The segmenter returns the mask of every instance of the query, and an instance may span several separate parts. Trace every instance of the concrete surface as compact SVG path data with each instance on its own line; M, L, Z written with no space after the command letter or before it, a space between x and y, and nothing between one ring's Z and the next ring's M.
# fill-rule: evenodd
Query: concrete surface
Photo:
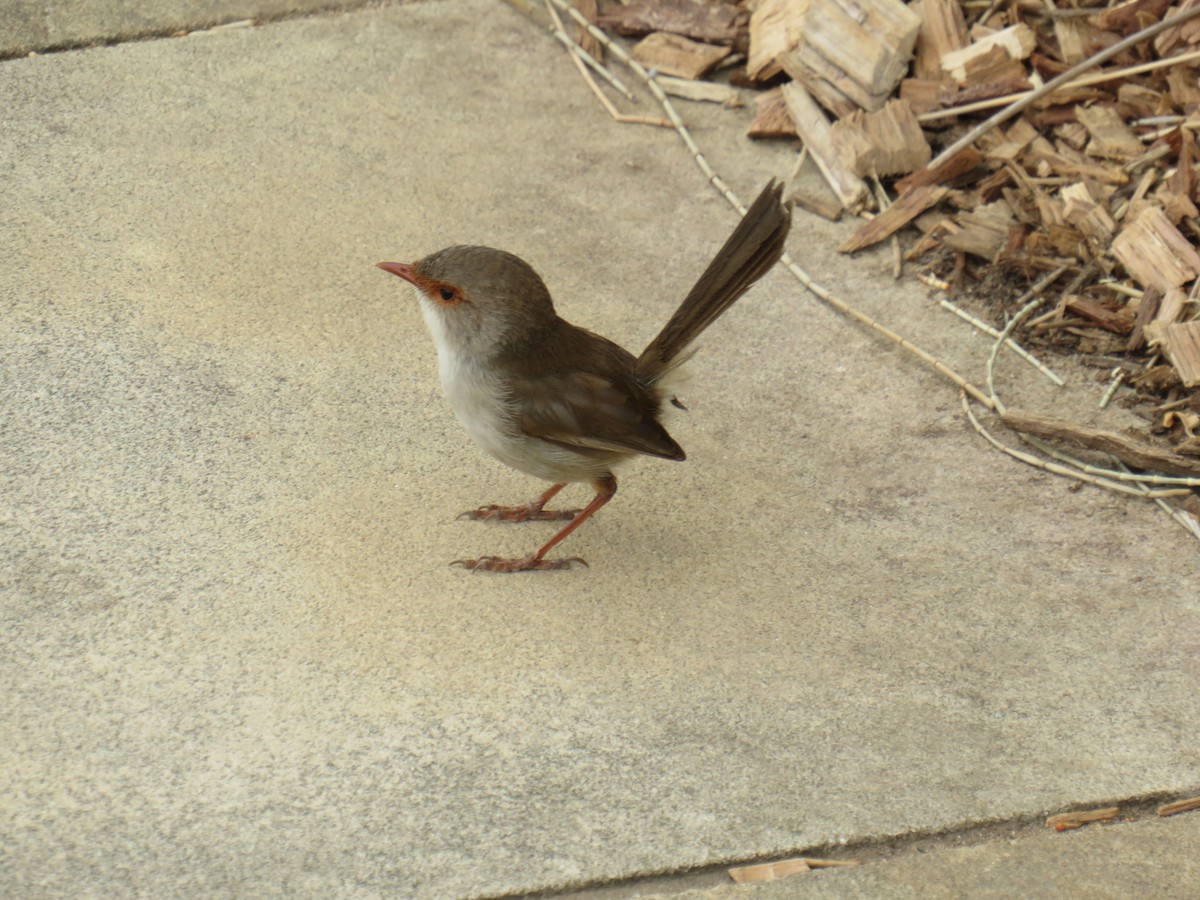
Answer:
M684 465L642 460L625 469L618 498L564 546L591 569L494 578L444 566L462 554L525 552L551 533L546 525L490 527L453 518L479 502L524 500L542 488L475 452L438 395L432 347L407 291L372 265L467 241L503 246L533 262L570 318L637 349L651 336L734 223L670 131L611 124L552 41L502 3L445 0L7 61L0 65L0 192L0 617L0 879L15 896L260 894L464 897L577 887L919 832L932 834L1134 796L1200 794L1200 609L1194 540L1150 506L1067 484L993 454L963 423L955 393L937 376L817 302L778 270L711 331L672 432L690 454ZM978 378L988 348L908 283L892 283L887 253L848 259L831 252L845 229L798 214L790 246L818 280ZM754 146L739 136L748 112L684 107L697 139L744 197L792 164L788 148ZM1059 392L1007 359L1000 370L1010 404L1096 418L1093 375L1059 364L1071 386ZM1181 851L1196 856L1196 830L1166 823Z
M136 0L72 0L68 4L49 0L7 0L0 7L0 58L66 48L138 39L253 19L263 21L301 14L362 6L366 0L206 0L191 0L187 3L143 2Z
M760 885L730 885L645 896L671 897L680 900L783 900L787 898L938 900L945 898L1083 897L1099 900L1136 897L1195 898L1200 880L1200 858L1194 851L1200 844L1200 816L1176 820L1153 819L1112 826L1096 826L1063 834L1046 831L1013 839L1000 838L978 846L938 848L856 868L826 868Z

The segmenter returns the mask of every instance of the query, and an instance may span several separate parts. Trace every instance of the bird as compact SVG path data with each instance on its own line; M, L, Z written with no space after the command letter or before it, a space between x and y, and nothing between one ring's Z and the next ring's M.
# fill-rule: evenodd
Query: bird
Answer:
M694 340L780 260L791 223L791 204L783 202L783 185L771 179L666 324L637 357L609 339L559 318L545 282L527 262L508 252L483 246L453 245L411 263L379 262L377 267L410 283L437 351L439 379L451 407L473 441L498 461L552 485L532 501L513 506L485 505L461 514L463 518L504 522L566 521L565 525L537 550L518 558L486 556L451 563L471 570L503 573L564 569L587 562L579 557L550 558L546 555L616 495L615 466L638 454L681 462L687 455L661 422L667 403L684 408L670 386L681 365L695 353ZM579 510L549 510L545 507L568 483L587 482L596 492L589 504Z

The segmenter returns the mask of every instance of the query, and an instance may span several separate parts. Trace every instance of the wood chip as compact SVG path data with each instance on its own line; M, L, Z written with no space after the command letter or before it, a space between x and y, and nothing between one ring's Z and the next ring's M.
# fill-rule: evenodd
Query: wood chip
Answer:
M1188 477L1200 476L1200 461L1171 452L1124 434L1092 428L1053 418L1010 409L1001 415L1004 423L1014 430L1046 439L1113 455L1131 467L1141 470L1168 475Z
M1133 328L1126 346L1126 352L1134 352L1140 349L1145 344L1144 329L1153 320L1159 309L1164 294L1155 287L1147 287L1144 292L1137 309Z
M831 141L854 173L860 177L908 174L930 162L932 153L914 113L906 101L893 100L876 112L867 113L857 110L834 123L831 128Z
M1132 1L1102 11L1089 19L1097 29L1126 34L1143 27L1144 23L1161 18L1171 4L1172 0L1132 0Z
M1151 321L1166 324L1174 323L1181 318L1185 310L1187 296L1181 287L1174 287L1165 292L1160 292L1160 301ZM1158 290L1153 286L1148 286L1145 291Z
M1020 119L1003 134L1003 140L986 148L985 154L988 159L1010 162L1016 160L1029 146L1039 136L1037 130L1024 119Z
M981 74L994 70L1006 61L1019 61L1027 58L1036 46L1036 38L1032 30L1022 23L998 31L959 50L952 50L943 54L940 61L942 71L959 83L978 83L984 79Z
M922 18L916 48L916 56L913 67L914 75L920 79L936 80L942 76L941 59L946 53L967 47L970 43L964 18L962 4L957 0L917 0L909 6Z
M1093 257L1106 252L1116 227L1115 223L1105 204L1101 202L1094 196L1085 182L1065 186L1060 193L1063 202L1062 219L1076 228L1091 245Z
M955 92L956 85L951 81L943 79L923 79L907 78L900 81L899 92L900 98L908 102L914 111L919 115L935 111L945 105L949 105L948 97Z
M1092 142L1086 147L1089 155L1122 161L1134 160L1143 153L1144 147L1115 108L1111 106L1076 107L1074 113L1078 122L1084 126L1092 137Z
M1160 208L1148 208L1141 213L1135 221L1125 227L1112 243L1112 252L1131 275L1143 285L1156 287L1165 292L1190 280L1200 274L1200 254L1169 220Z
M790 198L797 206L831 221L836 221L840 220L845 210L842 204L833 194L831 189L826 182L812 179L796 182Z
M1126 335L1132 331L1134 318L1133 314L1126 312L1116 312L1087 297L1079 295L1066 295L1065 307L1068 311L1084 317L1101 328L1117 334Z
M863 225L838 247L838 251L844 253L852 253L883 240L906 225L915 217L936 204L949 193L949 189L943 186L934 184L925 184L917 187L902 195L880 214Z
M802 38L804 25L808 12L809 0L762 0L751 16L749 30L749 50L747 62L747 73L753 80L769 80L782 72L781 59L798 45Z
M1169 56L1172 50L1181 44L1190 44L1195 42L1198 23L1194 20L1173 27L1160 33L1154 40L1154 49L1161 56ZM1179 12L1193 8L1196 4L1196 0L1182 0L1175 11Z
M1162 330L1162 348L1178 372L1185 387L1194 387L1200 384L1200 320L1186 323L1175 323L1164 326Z
M731 52L729 48L693 41L680 35L663 32L656 32L647 36L632 49L632 56L650 70L693 80L700 78Z
M1164 364L1155 366L1130 379L1131 383L1146 390L1161 393L1182 385L1178 375L1173 366Z
M781 88L773 88L758 95L755 100L757 113L746 134L752 138L797 137L797 133Z
M971 146L959 152L945 162L932 169L922 169L898 181L895 186L896 191L902 195L916 187L925 184L938 184L953 180L965 175L978 167L982 161L982 155Z
M1070 830L1087 824L1110 821L1116 818L1120 812L1119 806L1094 810L1067 813L1050 816L1046 821L1045 825L1059 831Z
M729 869L729 875L734 882L739 884L764 882L811 871L811 866L803 859L794 859L777 862L738 867Z
M1074 64L1082 61L1087 55L1084 48L1087 36L1085 29L1090 28L1085 23L1077 19L1060 19L1054 19L1053 26L1054 33L1059 45L1059 56L1065 62Z
M776 862L729 868L729 875L733 881L740 884L770 881L791 875L804 873L816 868L858 866L858 862L854 860L838 860L807 858L795 858Z
M642 35L657 31L676 34L693 39L717 44L732 45L746 28L746 13L738 7L730 3L701 0L632 0L626 4L606 8L599 18L601 27L614 29L623 35Z
M954 248L991 261L995 260L1007 243L1010 229L1017 223L1006 200L999 200L992 203L977 206L972 210L962 213L957 217L962 229L959 233L946 237L946 244Z
M1142 118L1166 114L1170 111L1170 105L1165 100L1161 92L1146 86L1130 83L1119 85L1117 92L1117 100L1137 118Z
M868 196L866 186L842 160L830 138L830 124L810 95L798 84L793 82L782 86L784 98L797 132L833 190L845 208L853 212L862 208Z
M782 70L804 86L809 93L836 115L846 115L856 107L870 111L882 108L907 70L920 26L920 19L900 0L765 0L751 22L750 73L757 78ZM765 32L768 23L773 23L779 34L767 39ZM774 56L761 49L768 42Z
M1196 84L1195 70L1184 66L1178 66L1167 73L1167 82L1172 100L1182 109L1194 109L1200 101L1200 89Z
M688 100L710 102L731 106L740 104L740 92L734 87L724 84L708 81L698 81L659 75L656 80L665 93Z
M1188 799L1172 802L1159 807L1157 811L1157 816L1169 816L1196 810L1200 810L1200 797L1196 797Z

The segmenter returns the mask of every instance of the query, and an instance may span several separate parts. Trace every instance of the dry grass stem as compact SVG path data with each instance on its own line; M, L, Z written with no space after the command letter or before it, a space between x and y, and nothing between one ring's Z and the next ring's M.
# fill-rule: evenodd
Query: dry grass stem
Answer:
M1200 487L1200 479L1184 476L1173 476L1157 474L1137 474L1130 471L1118 459L1115 463L1122 466L1121 470L1095 466L1056 448L1040 438L1031 434L1017 431L1021 440L1048 456L1071 466L1084 473L1120 482L1142 485L1172 486L1178 488L1193 488ZM1176 490L1175 492L1163 494L1170 497L1186 495Z
M1012 333L1023 318L1035 309L1042 301L1042 297L1034 297L1012 318L998 336L989 355L986 366L986 382L989 394L994 404L994 409L999 412L1004 413L1004 407L995 390L994 373L995 363L1001 347L1009 340Z
M651 117L627 115L619 112L603 92L586 66L584 60L592 57L567 36L560 17L548 0L544 0L547 10L555 24L553 32L558 39L566 44L571 58L586 82L613 119L621 124L642 124L660 127L672 127L669 122ZM592 60L599 68L599 63Z
M571 53L580 59L597 74L603 78L615 89L625 97L632 102L637 102L636 96L617 76L569 37L560 27L554 27L551 32Z
M1119 387L1124 380L1124 372L1118 368L1115 370L1113 379L1109 386L1101 398L1098 405L1100 409L1106 408Z
M1198 540L1200 540L1200 522L1192 514L1181 508L1171 506L1158 496L1149 498L1166 514ZM1136 485L1147 497L1152 493L1143 485ZM1117 464L1121 466L1125 473L1130 474L1128 468L1118 459ZM1159 815L1163 815L1160 808Z
M1062 387L1065 383L1062 378L1009 337L1004 342L1005 346L1035 368L1056 385ZM978 330L994 338L1000 337L1000 331L957 306L948 300L943 298L939 302L941 307L953 313L966 321Z

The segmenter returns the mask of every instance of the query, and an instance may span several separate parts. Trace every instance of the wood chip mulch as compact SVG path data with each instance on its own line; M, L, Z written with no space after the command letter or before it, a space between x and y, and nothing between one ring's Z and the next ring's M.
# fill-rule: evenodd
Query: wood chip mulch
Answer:
M1200 148L1200 0L1135 0L1114 6L1098 0L771 0L737 3L702 0L631 0L623 4L601 2L593 14L604 29L643 38L634 53L646 67L691 79L711 78L758 91L750 137L799 139L830 188L825 195L799 194L795 202L826 218L861 214L866 220L839 249L849 254L898 235L904 259L1002 325L1018 295L1051 271L1063 271L1043 292L1044 304L1016 333L1023 345L1069 351L1108 381L1119 374L1129 388L1116 399L1140 415L1161 448L1175 457L1200 459ZM984 119L1021 101L1025 108L957 148L954 144ZM1079 65L1083 72L1049 93L1030 93Z

